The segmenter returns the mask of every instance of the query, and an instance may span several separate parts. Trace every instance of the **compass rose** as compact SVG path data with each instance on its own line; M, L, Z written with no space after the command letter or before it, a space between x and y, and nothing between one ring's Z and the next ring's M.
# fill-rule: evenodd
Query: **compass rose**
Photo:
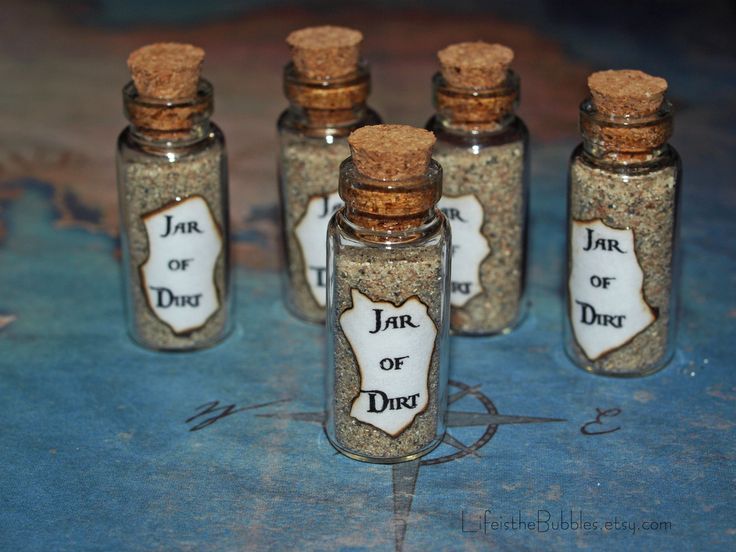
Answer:
M479 450L489 442L495 434L499 425L506 424L544 423L566 421L563 419L508 415L499 414L494 404L480 389L480 385L473 386L451 379L449 385L458 390L448 397L447 430L442 442L455 450L448 454L439 454L437 449L423 458L391 465L392 474L395 548L397 552L402 550L406 534L408 521L414 496L420 467L435 466L458 460L470 455L480 457ZM291 413L262 414L257 416L263 417L287 419L323 425L325 418L324 412L299 412ZM453 428L475 428L483 428L482 434L473 442L466 444L451 434ZM474 399L481 404L483 411L454 410L451 406L466 397Z

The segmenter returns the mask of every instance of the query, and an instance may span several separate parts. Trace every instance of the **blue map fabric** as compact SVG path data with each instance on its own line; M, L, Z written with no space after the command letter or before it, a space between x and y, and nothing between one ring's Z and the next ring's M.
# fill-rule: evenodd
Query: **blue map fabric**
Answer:
M235 550L374 551L478 550L717 551L736 550L736 187L736 106L736 63L732 39L708 34L682 20L654 39L637 41L610 26L598 34L585 25L567 26L535 10L525 24L499 25L536 45L535 24L544 21L547 34L558 36L566 54L598 68L639 67L667 76L677 112L674 144L683 156L681 311L676 355L667 369L646 378L620 380L591 375L575 367L562 351L566 172L575 137L532 124L532 161L529 314L516 332L493 338L452 338L448 433L440 447L420 460L394 466L359 463L334 452L323 432L325 349L324 328L295 320L284 308L279 271L266 263L240 262L235 272L237 330L224 343L199 353L152 353L133 344L125 333L118 243L111 234L85 224L71 224L59 206L60 180L77 190L103 186L114 196L113 169L105 182L73 169L42 177L22 166L9 179L5 156L0 159L0 550L42 551ZM272 177L242 183L245 165L272 166L272 150L247 148L236 138L230 141L233 179L250 193L274 186ZM261 105L242 98L263 88L277 97L278 75L236 90L241 113L231 128L262 111L269 131L275 116ZM239 231L234 244L257 258L264 248L256 232ZM281 42L284 32L275 22L291 15L273 11L262 35L243 33L236 40L263 40L270 30ZM541 106L548 97L533 87L525 88L523 106ZM119 110L119 95L86 100L97 109ZM218 27L207 36L228 64L244 55L225 56ZM441 17L430 28L433 34L451 23ZM22 94L0 92L3 101L18 102ZM685 49L682 29L698 34ZM121 60L121 41L105 48ZM10 143L4 133L10 112L0 127L0 144ZM86 28L76 35L81 42L97 32ZM48 128L45 121L35 120L27 128ZM80 205L73 206L83 223L87 214ZM68 133L69 144L79 145L77 133ZM105 72L105 63L90 64L95 72ZM264 67L280 66L276 55ZM137 46L145 31L129 40ZM18 50L14 58L33 61Z
M80 230L56 230L47 185L30 180L13 183L22 193L4 212L7 235L0 249L0 310L18 317L0 332L0 397L3 415L0 484L2 491L0 548L38 550L238 549L371 550L471 549L724 550L736 545L733 517L736 380L733 369L735 250L729 239L736 225L723 203L689 180L682 240L685 257L682 318L676 359L662 373L642 379L618 380L592 376L572 366L561 350L563 209L557 178L535 185L530 314L517 332L493 339L453 338L449 438L425 459L396 467L357 463L335 453L322 432L324 345L323 328L297 321L285 311L276 274L241 270L237 274L237 331L223 345L193 354L156 354L134 346L124 334L119 271L112 239ZM543 164L562 152L542 152L536 154Z

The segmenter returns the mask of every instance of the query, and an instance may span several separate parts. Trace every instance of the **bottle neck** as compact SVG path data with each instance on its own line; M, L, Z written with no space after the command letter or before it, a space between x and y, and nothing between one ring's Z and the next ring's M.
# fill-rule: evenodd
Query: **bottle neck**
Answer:
M503 83L493 88L459 88L449 85L440 72L436 73L433 78L433 100L436 111L436 118L443 128L451 132L474 133L493 133L501 131L508 127L516 118L515 112L520 98L520 82L518 76L510 69Z
M442 169L436 161L432 160L426 172L419 176L398 180L377 180L360 173L354 165L352 158L348 158L340 165L339 192L345 204L342 214L346 222L356 236L365 241L385 243L396 243L414 240L424 235L438 223L439 217L436 207L442 192Z
M667 143L673 132L673 119L671 103L665 100L657 111L647 115L635 117L627 116L623 117L601 113L595 107L594 103L589 99L582 103L580 109L580 127L585 155L596 161L604 164L621 165L648 163L659 159L667 150Z
M153 98L145 98L139 95L133 83L129 82L123 89L123 95L125 116L130 122L130 136L137 142L145 146L156 148L186 147L205 139L210 132L210 117L214 108L212 84L200 78L196 97L192 98L169 100Z
M292 62L284 67L284 92L290 104L289 112L296 127L308 134L313 131L317 134L323 134L325 129L344 129L346 133L368 116L368 110L366 102L370 91L370 72L366 63L361 62L354 73L342 77L318 79L309 78L298 72Z

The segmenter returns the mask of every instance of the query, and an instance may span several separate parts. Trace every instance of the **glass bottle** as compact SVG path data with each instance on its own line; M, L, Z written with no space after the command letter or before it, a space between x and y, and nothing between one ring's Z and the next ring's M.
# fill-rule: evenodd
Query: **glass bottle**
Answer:
M210 346L226 337L232 326L229 259L228 179L225 143L223 133L210 119L213 109L213 87L207 80L199 79L194 97L172 100L141 97L132 81L123 88L124 111L131 124L120 134L117 144L117 174L128 329L132 339L146 347L159 350L192 350Z
M452 86L440 71L433 77L433 96L436 113L425 126L437 136L434 158L443 166L443 196L439 205L452 226L453 238L453 269L451 291L451 328L454 333L469 335L488 335L508 332L520 322L526 311L525 293L528 192L528 130L515 111L518 105L520 85L518 76L508 68L503 80L495 86L482 88Z
M331 216L342 204L337 191L337 176L341 162L350 155L346 137L355 129L380 122L379 115L365 104L370 91L370 72L367 64L361 61L353 73L337 78L311 78L299 73L293 63L289 63L284 70L284 89L290 105L281 115L278 122L280 148L278 172L282 211L282 231L285 244L287 276L285 294L287 306L293 314L308 321L322 324L325 320L326 287L325 240L327 225Z
M580 109L580 125L583 141L574 151L570 163L568 201L568 251L567 322L565 326L566 352L576 365L593 373L623 377L642 376L661 370L671 358L675 345L676 316L678 199L681 179L680 157L668 141L672 133L672 105L663 97L666 81L635 71L608 71L594 74L589 81L593 98L583 102ZM615 97L602 97L596 87L607 83ZM640 90L626 92L631 81L639 86Z
M343 162L340 168L340 194L346 205L331 218L328 230L328 318L327 437L338 450L351 458L375 463L392 463L412 460L432 450L444 438L447 397L449 308L450 231L448 222L435 206L441 194L442 168L433 160L422 175L392 180L374 179L358 171L352 157Z

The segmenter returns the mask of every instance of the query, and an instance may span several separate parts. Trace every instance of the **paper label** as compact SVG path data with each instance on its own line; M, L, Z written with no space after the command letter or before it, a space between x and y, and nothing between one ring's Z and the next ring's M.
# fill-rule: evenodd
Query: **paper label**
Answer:
M573 330L577 341L587 357L593 361L627 343L656 320L657 314L646 302L643 295L643 273L636 255L633 231L610 228L600 220L590 221L572 221L571 236L571 270L569 282L570 311Z
M429 315L427 306L414 296L398 307L389 302L375 302L357 290L351 290L353 306L340 316L340 324L356 358L360 372L361 382L360 392L352 403L351 416L362 422L367 423L394 437L400 435L427 406L429 400L428 379L430 364L438 329Z
M462 307L471 299L484 291L480 282L480 265L490 252L489 243L482 233L484 214L482 206L476 196L472 194L458 196L443 196L438 205L450 223L452 235L451 305L455 307Z
M311 197L304 215L295 228L295 233L302 252L304 264L305 275L315 301L322 307L326 306L326 239L328 223L334 212L344 205L338 193L334 192L328 195Z
M188 333L203 326L221 305L214 281L214 272L217 259L223 247L223 238L207 203L203 197L196 195L142 216L148 237L149 257L140 268L143 290L152 311L177 334Z

